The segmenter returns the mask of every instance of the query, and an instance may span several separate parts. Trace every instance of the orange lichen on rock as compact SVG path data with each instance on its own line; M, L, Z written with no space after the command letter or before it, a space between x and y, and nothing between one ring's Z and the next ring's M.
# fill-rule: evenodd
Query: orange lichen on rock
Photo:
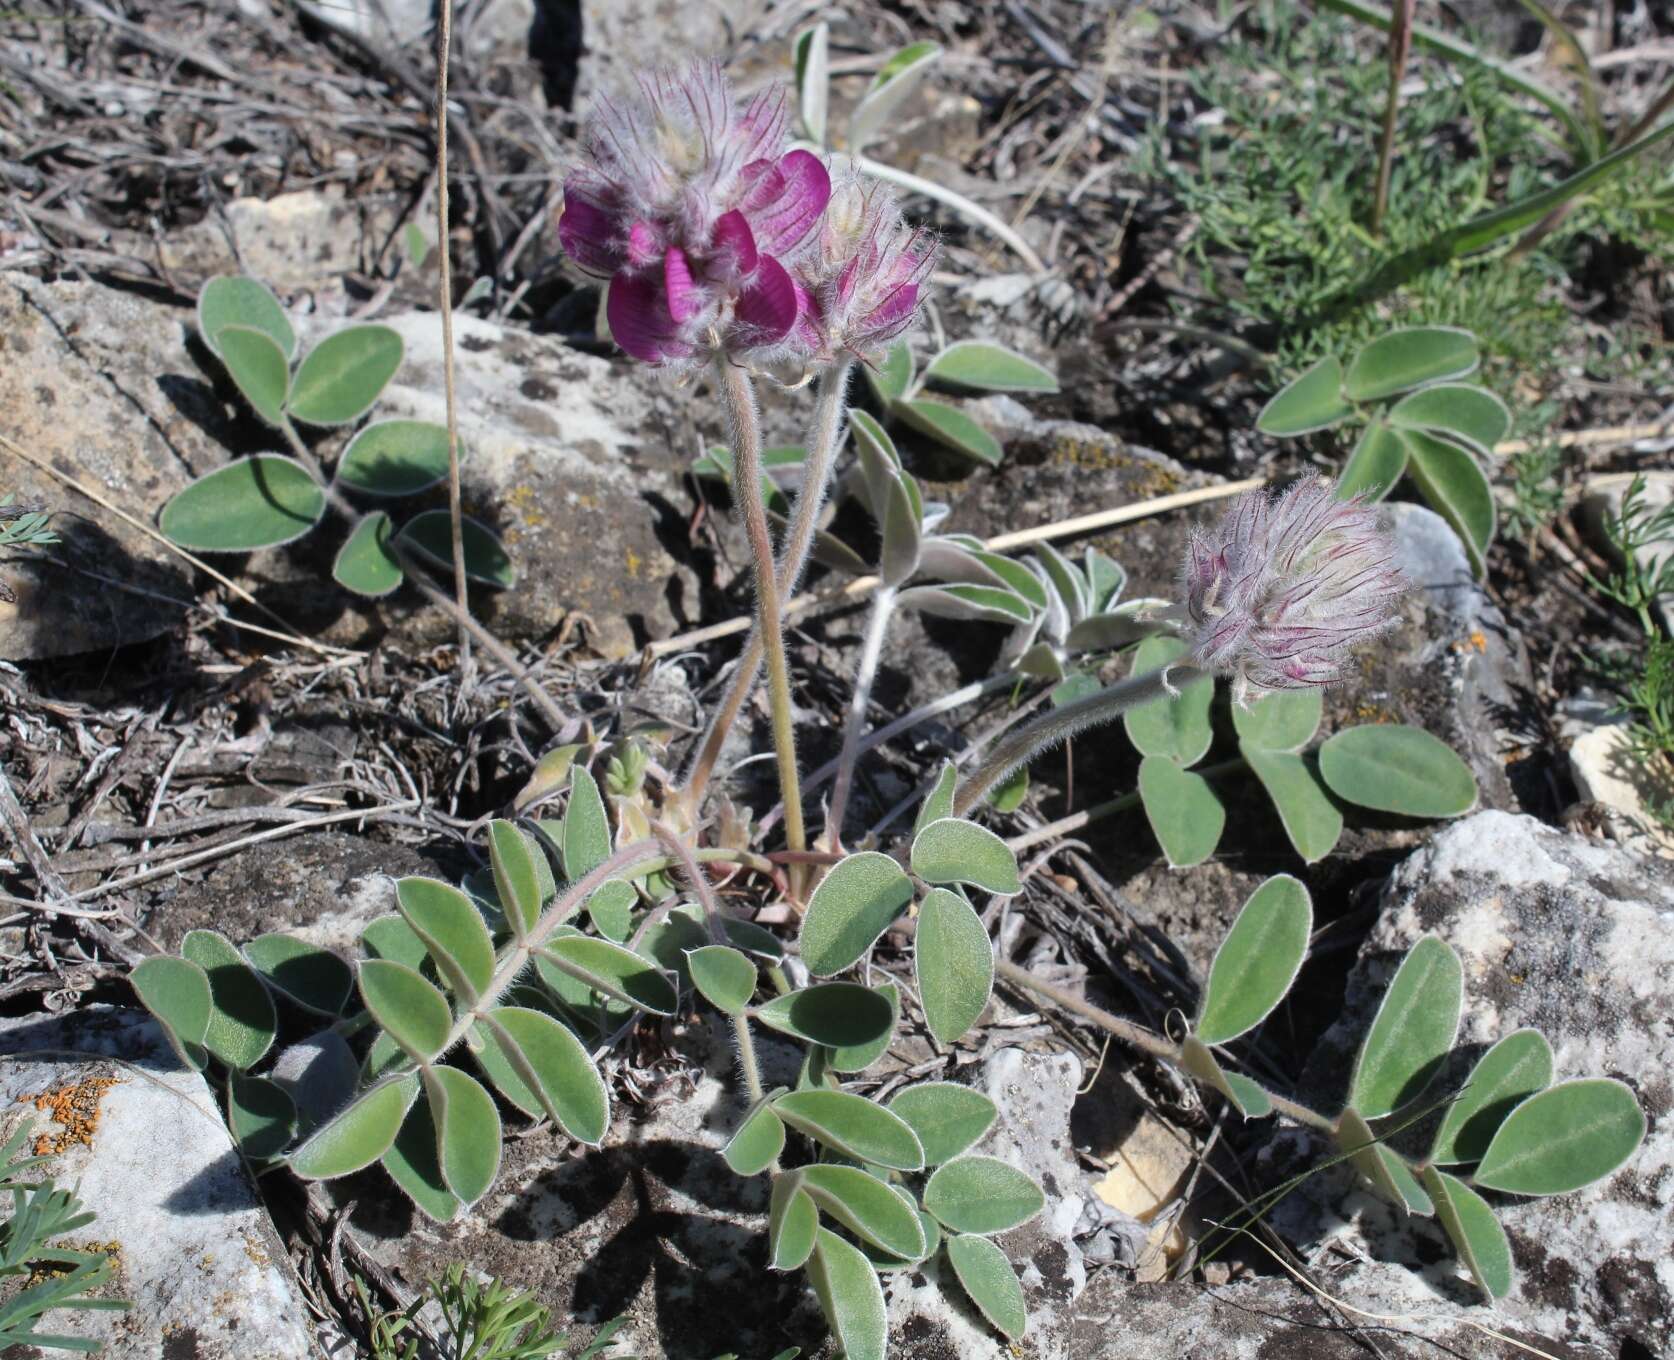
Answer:
M33 1095L18 1096L19 1103L31 1103L39 1110L49 1114L52 1120L62 1127L62 1131L38 1134L33 1141L33 1153L37 1156L59 1155L72 1146L81 1145L90 1147L100 1119L100 1105L104 1092L119 1081L113 1077L96 1077Z

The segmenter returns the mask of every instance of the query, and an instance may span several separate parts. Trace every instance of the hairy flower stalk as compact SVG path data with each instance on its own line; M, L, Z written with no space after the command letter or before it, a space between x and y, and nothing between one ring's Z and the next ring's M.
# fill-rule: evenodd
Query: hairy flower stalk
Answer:
M1406 581L1393 566L1393 545L1379 526L1375 510L1357 499L1341 501L1328 481L1311 477L1274 496L1259 490L1240 497L1211 531L1194 530L1182 573L1183 604L1178 611L1189 650L1179 662L1130 678L1045 715L1010 734L958 790L953 810L963 816L1001 779L1034 756L1084 729L1114 720L1129 709L1170 694L1205 673L1231 678L1234 700L1242 706L1270 691L1323 687L1341 680L1351 648L1393 626Z

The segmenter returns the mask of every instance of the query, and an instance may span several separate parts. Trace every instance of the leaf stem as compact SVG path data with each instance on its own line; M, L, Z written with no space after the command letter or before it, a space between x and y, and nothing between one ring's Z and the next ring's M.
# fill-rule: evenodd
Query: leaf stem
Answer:
M782 600L795 593L817 531L819 514L826 497L837 448L843 435L847 392L853 361L845 355L822 373L811 436L807 448L802 484L776 569L776 582ZM764 654L760 621L753 626L733 676L688 773L684 790L688 805L695 813L700 805L726 737L733 728L744 703L755 684Z
M1176 665L1142 673L1047 713L1017 729L1000 742L972 775L961 781L954 800L953 815L965 816L995 784L1034 756L1089 727L1114 720L1129 709L1174 692L1205 674L1190 665Z
M791 850L807 849L794 742L794 723L775 561L761 491L761 437L753 383L747 371L722 354L717 358L716 369L731 429L734 459L734 494L739 499L754 562L758 617L767 669L771 722L785 816L786 843ZM797 894L803 877L801 869L793 867L789 873L793 895Z
M884 641L895 604L896 588L885 585L874 595L861 652L857 663L851 698L826 823L826 838L833 848L840 847L844 817L866 722L866 716Z

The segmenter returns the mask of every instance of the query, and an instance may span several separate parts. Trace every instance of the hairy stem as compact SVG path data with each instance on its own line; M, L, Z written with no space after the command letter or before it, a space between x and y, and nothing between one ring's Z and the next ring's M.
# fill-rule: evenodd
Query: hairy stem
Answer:
M1116 719L1129 709L1174 692L1205 674L1189 664L1162 668L1131 677L1094 694L1047 713L1015 730L999 743L972 775L961 781L954 800L953 815L964 816L995 784L1034 756L1085 729Z
M761 437L753 385L748 372L721 355L715 364L730 424L734 459L734 492L739 500L754 562L758 620L762 635L767 672L772 732L784 805L787 847L794 851L807 849L794 742L794 723L775 562L761 490ZM794 896L800 886L803 871L793 867L789 875Z
M448 125L447 97L451 31L452 0L441 0L438 13L436 96L436 137L439 297L443 344L443 376L449 459L449 507L455 589L456 618L459 622L460 670L469 685L471 631L464 621L470 615L462 529L462 498L455 382L449 236Z
M826 838L834 848L840 845L844 817L859 753L871 693L896 596L895 587L886 586L879 589L873 600L860 656L858 660L826 825Z
M1374 199L1370 222L1370 232L1375 236L1380 234L1387 207L1397 131L1400 102L1400 87L1405 75L1411 44L1411 27L1415 0L1395 0L1389 34L1389 83L1380 136L1378 166Z
M1146 1028L1108 1012L1065 989L1036 977L1018 964L999 958L995 964L997 976L1038 995L1103 1029L1122 1042L1184 1070L1180 1046ZM1303 1125L1328 1133L1336 1131L1334 1121L1306 1106L1264 1089L1275 1111Z
M545 715L555 732L565 725L567 718L563 711L508 648L433 580L426 565L413 554L397 535L392 534L386 546L395 557L409 580L430 603L448 612L529 695ZM288 419L281 429L294 455L313 475L322 488L331 508L352 525L360 518L357 510L324 474L319 464Z
M782 600L795 592L810 553L829 484L836 451L843 433L847 391L853 362L845 355L822 373L811 436L808 444L802 484L776 570L776 584ZM758 677L764 652L760 621L751 631L732 678L689 771L684 793L693 812L699 807L723 745Z

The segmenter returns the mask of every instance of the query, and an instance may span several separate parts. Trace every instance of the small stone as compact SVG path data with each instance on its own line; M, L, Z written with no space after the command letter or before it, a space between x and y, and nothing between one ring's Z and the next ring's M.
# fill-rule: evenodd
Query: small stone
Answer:
M1674 832L1653 814L1652 806L1674 807L1674 771L1663 761L1660 768L1633 752L1630 734L1623 725L1607 725L1588 728L1572 741L1569 752L1570 771L1581 800L1602 806L1616 840L1629 849L1646 854L1674 855Z
M102 1006L51 1019L36 1017L0 1020L0 1052L13 1060L0 1064L0 1105L7 1133L26 1115L33 1117L33 1152L54 1158L43 1170L79 1197L95 1221L51 1243L53 1247L107 1252L114 1264L113 1276L98 1296L131 1300L129 1312L54 1309L42 1318L42 1332L98 1339L105 1360L157 1360L158 1356L188 1355L202 1360L304 1360L315 1355L305 1307L284 1251L227 1132L221 1112L201 1076L182 1067L155 1022L141 1013Z

